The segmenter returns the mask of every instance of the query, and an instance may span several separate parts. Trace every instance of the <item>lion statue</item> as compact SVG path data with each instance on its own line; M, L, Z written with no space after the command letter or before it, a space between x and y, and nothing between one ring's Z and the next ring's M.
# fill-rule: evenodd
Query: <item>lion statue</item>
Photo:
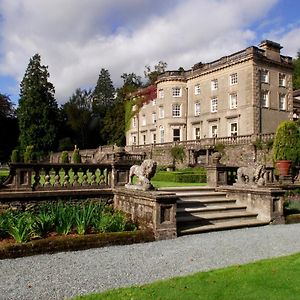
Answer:
M154 188L150 182L150 180L154 175L156 171L157 164L154 160L150 159L145 159L140 166L138 165L133 165L130 169L129 176L129 180L127 184L126 183L126 187L145 190L150 190ZM132 180L134 175L138 176L137 177L137 183L133 185Z
M236 184L243 185L256 185L261 186L265 185L265 176L266 170L264 165L257 165L259 166L239 167L237 171L237 177Z

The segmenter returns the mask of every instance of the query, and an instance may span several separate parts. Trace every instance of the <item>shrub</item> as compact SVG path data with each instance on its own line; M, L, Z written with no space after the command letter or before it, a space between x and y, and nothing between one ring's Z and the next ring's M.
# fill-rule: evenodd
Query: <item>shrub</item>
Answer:
M184 147L179 145L178 145L171 147L171 155L175 162L183 162L185 158L186 155L185 154Z
M33 235L36 237L44 237L50 232L51 232L54 226L55 217L54 215L47 205L41 205L43 206L39 206L38 213L33 217L34 221L32 227L33 231Z
M28 145L30 146L27 146L25 151L24 154L24 161L25 163L29 163L33 161L34 159L34 146L32 145Z
M96 231L101 233L110 232L117 232L124 231L126 226L126 219L124 215L120 212L116 212L116 213L112 215L107 213L102 214L95 226Z
M222 143L216 143L215 146L215 150L220 153L224 154L225 149L225 145Z
M276 133L273 146L273 161L284 160L291 160L294 165L299 165L300 161L300 130L296 123L292 121L282 121L278 127Z
M20 157L19 150L15 149L12 151L10 162L11 161L12 163L16 163L20 162Z
M79 149L75 148L73 152L72 158L72 162L78 164L76 163L81 163L81 157Z
M91 225L93 216L95 209L95 205L93 205L93 203L86 204L86 203L81 206L80 205L76 206L75 213L75 220L76 230L79 235L81 235L85 234L89 226Z
M13 216L9 220L8 229L8 233L14 238L17 243L21 243L26 242L29 240L32 235L32 226L33 222L32 215L27 212L22 214Z
M61 163L69 163L69 159L68 152L67 151L63 151L60 158Z
M70 232L73 225L74 219L74 207L70 205L65 204L61 201L54 205L52 209L52 213L54 217L54 223L56 232L61 235L66 235Z
M58 152L59 151L61 151L72 150L73 146L73 145L72 141L70 137L66 137L59 140Z

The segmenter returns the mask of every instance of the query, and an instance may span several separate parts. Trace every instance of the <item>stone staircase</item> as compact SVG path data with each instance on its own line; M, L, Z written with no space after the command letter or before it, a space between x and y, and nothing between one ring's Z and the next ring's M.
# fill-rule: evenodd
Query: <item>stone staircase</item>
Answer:
M226 198L226 194L222 192L216 192L214 188L208 187L180 187L176 188L168 188L160 189L160 191L174 192L179 196L179 200L177 202L177 215L176 213L178 235L192 234L213 231L230 229L266 225L269 223L257 220L257 214L247 211L247 207L242 205L238 205L235 199Z

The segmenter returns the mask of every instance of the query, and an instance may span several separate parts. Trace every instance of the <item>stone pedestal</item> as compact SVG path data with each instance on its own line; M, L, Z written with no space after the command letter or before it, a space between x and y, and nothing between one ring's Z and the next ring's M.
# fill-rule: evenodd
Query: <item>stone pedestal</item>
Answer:
M118 188L113 190L114 196L114 208L129 214L134 222L138 223L142 229L151 229L153 232L156 240L169 239L177 237L176 216L176 208L177 196L173 193L166 193L154 191L144 191L130 190L123 188Z

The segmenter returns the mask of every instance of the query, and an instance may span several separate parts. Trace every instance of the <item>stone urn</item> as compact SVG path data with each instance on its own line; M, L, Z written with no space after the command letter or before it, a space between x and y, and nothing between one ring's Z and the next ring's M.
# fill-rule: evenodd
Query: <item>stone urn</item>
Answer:
M222 154L219 152L214 152L212 155L211 160L212 158L212 164L219 164L220 161L222 157Z

